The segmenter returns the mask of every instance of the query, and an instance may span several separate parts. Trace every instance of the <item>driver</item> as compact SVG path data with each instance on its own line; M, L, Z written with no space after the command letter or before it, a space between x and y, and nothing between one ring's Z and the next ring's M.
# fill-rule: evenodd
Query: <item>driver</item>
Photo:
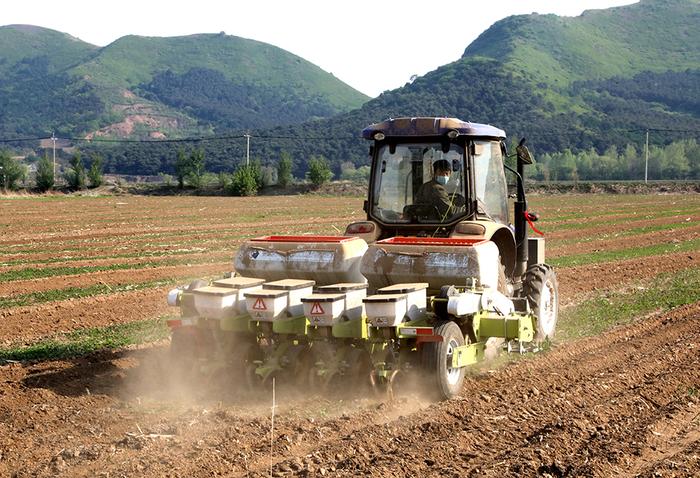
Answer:
M451 173L450 163L446 160L438 160L433 163L433 179L421 185L417 193L415 200L415 204L425 204L435 206L440 216L438 219L441 221L447 217L461 211L463 207L458 207L454 200L456 198L451 198L445 187L449 180Z

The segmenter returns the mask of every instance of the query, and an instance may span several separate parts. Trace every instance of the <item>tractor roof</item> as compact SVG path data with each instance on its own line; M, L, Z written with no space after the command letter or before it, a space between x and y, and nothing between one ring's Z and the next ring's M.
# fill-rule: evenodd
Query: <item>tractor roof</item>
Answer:
M467 122L456 118L436 117L418 117L410 118L406 117L386 120L382 122L370 125L363 130L362 135L365 139L375 139L375 133L383 133L385 137L442 136L451 131L455 131L462 136L505 138L506 134L503 130L489 125Z

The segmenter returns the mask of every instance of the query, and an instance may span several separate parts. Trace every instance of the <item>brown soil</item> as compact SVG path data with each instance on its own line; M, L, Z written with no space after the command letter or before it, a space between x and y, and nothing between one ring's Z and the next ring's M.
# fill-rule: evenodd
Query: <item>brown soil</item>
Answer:
M27 280L22 280L0 283L0 293L4 296L11 296L72 287L85 287L100 284L105 284L113 286L173 278L183 278L204 275L219 274L231 270L230 259L223 261L219 253L219 261L211 264L198 264L196 258L192 258L192 265L162 266L153 266L143 269L138 268L123 270L90 272L77 275L67 275ZM131 259L123 261L104 262L105 265L123 263L131 263L136 264L146 262L142 259ZM217 259L217 256L207 256L206 260ZM98 261L81 265L99 265ZM71 263L68 267L80 267L80 265ZM160 259L156 258L148 261L157 263Z
M574 254L580 250L587 252L591 250L610 249L622 249L630 246L630 237L633 237L634 241L640 243L646 242L651 243L667 242L677 240L688 240L698 236L700 229L700 218L689 220L688 216L643 221L639 223L628 223L605 227L602 231L588 229L557 232L554 226L547 226L553 230L545 234L545 240L555 241L555 246L547 248L547 254L553 257L564 254ZM631 236L624 233L633 228L647 226L669 226L666 230L648 232Z
M547 353L473 370L459 399L434 404L415 394L400 395L395 401L376 400L366 391L338 391L330 396L308 395L280 383L276 390L275 424L271 451L271 392L248 393L241 377L215 374L208 380L182 379L173 368L167 342L68 360L0 364L0 476L20 477L225 476L406 476L564 477L585 476L700 477L700 302L665 313L641 318L597 336L554 345ZM62 247L84 247L86 264L92 251L120 247L117 253L145 250L150 241L177 243L193 236L175 236L185 228L205 241L216 241L217 234L256 235L290 231L323 232L362 216L360 200L344 198L294 198L282 197L233 201L229 198L139 198L58 200L66 209L44 220L44 204L22 200L18 225L0 222L6 232L0 240L0 260L20 257L39 261ZM0 308L0 344L26 343L59 332L153 318L174 312L165 303L166 286L152 289L22 307ZM696 225L622 238L613 234L648 225L671 225L685 216L635 219L634 209L667 209L697 203L700 196L608 198L622 224L557 233L554 224L548 240L552 257L697 239ZM629 289L662 273L700 267L699 251L557 269L563 306L613 291ZM0 283L0 296L106 283L116 285L163 279L219 275L230 268L229 260L212 264L196 263L208 254L202 253L190 266L160 267ZM599 201L568 201L542 197L541 213L553 216L600 210ZM241 226L234 219L252 211L261 216ZM71 213L82 204L87 219L78 223ZM150 233L163 234L167 239L151 239ZM114 202L129 202L128 211ZM575 243L575 237L595 239Z
M700 436L700 400L697 392L700 381L700 302L657 317L642 320L595 337L561 345L547 353L491 370L483 370L468 378L462 396L455 400L430 405L411 395L387 404L355 396L340 402L314 396L302 397L280 387L272 452L270 448L270 395L231 400L231 391L186 391L170 383L164 349L111 352L71 361L8 365L0 369L0 378L5 384L0 395L0 474L7 476L156 476L269 476L271 461L273 476L598 476L699 476L700 464L697 453Z
M634 259L566 268L557 270L562 305L572 304L592 295L605 293L606 291L617 290L634 285L640 281L650 279L659 274L700 267L700 251L694 251L691 253L685 252L669 254L640 259Z

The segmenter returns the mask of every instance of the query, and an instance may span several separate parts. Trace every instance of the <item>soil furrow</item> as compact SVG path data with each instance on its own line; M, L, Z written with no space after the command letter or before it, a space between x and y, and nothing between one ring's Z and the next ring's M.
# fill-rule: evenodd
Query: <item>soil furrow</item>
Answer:
M627 465L618 459L638 450L647 428L671 416L675 410L700 409L697 399L690 404L678 387L700 382L699 358L692 346L700 340L697 320L700 303L645 322L639 333L637 323L601 336L581 341L585 348L579 353L577 345L565 346L535 360L522 362L468 382L462 401L447 402L385 425L372 425L355 433L352 440L338 440L322 445L316 453L321 457L321 467L334 468L337 476L463 476L473 474L488 476L530 476L547 473L557 476L611 476ZM633 383L614 377L622 373L631 374ZM350 456L342 461L335 458L338 452ZM665 353L659 357L656 352L659 348Z

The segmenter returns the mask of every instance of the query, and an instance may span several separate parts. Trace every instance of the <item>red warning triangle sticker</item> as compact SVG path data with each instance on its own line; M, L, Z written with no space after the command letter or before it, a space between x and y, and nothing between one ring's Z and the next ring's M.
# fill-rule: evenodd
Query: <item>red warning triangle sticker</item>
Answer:
M264 302L262 298L258 298L254 304L253 306L253 310L267 310L267 309Z
M325 313L322 307L319 302L314 302L310 312L311 315L321 315Z

